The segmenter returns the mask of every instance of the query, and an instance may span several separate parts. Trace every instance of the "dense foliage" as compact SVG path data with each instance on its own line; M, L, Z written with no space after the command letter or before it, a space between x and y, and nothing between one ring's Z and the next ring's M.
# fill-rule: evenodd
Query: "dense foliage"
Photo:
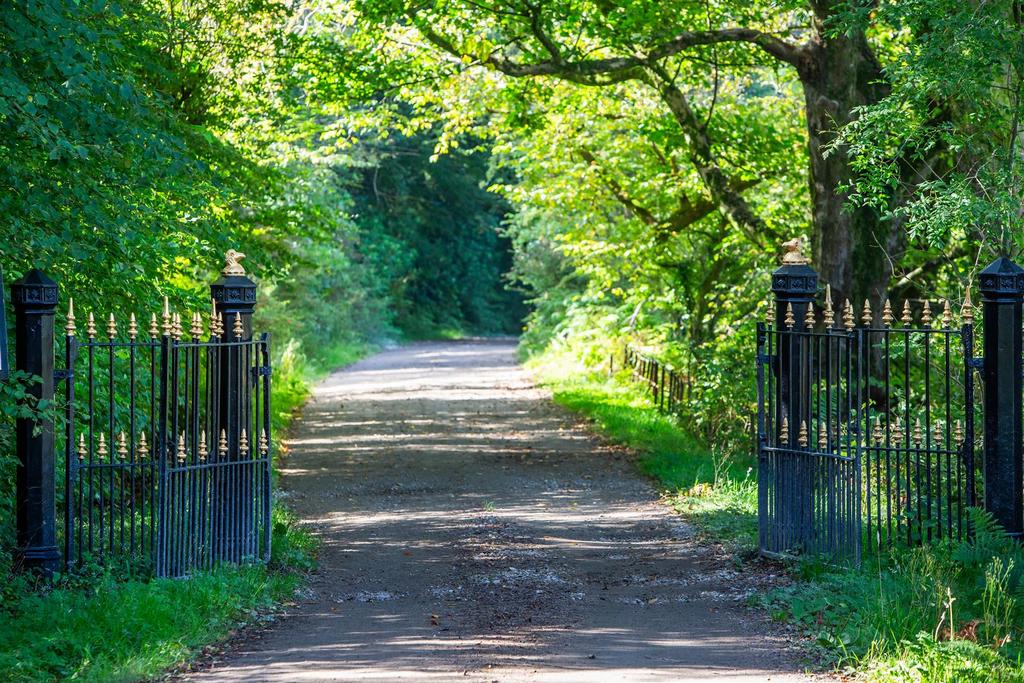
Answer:
M229 247L246 252L245 268L261 283L259 326L274 333L282 388L308 355L323 364L342 357L333 350L406 333L518 331L522 312L520 297L504 292L502 276L510 256L497 229L509 207L485 189L490 151L477 145L438 164L429 163L437 133L429 127L385 140L364 136L340 151L324 143L313 127L324 110L312 108L295 85L295 74L304 72L299 8L271 0L124 3L17 0L0 6L0 258L7 284L33 266L43 269L61 285L60 317L73 296L80 325L91 312L100 322L113 312L124 326L129 312L145 321L167 295L176 310L206 310L206 295ZM13 417L39 407L22 402L24 383L11 381L0 392L0 557L6 556L13 538Z
M226 247L240 248L261 286L260 324L277 334L278 387L298 401L303 363L338 363L365 341L389 337L517 331L529 301L526 352L567 349L594 367L636 343L685 370L695 388L685 421L696 440L739 452L746 448L753 397L752 330L768 299L768 278L783 240L804 235L815 264L840 298L950 299L959 304L977 272L997 251L1017 257L1023 247L1024 11L1019 0L743 0L595 1L461 0L415 3L398 0L146 0L119 4L105 0L11 0L0 5L0 254L6 283L33 265L47 269L84 315L154 311L166 295L178 309L201 309ZM11 536L11 419L41 408L24 402L24 377L0 389L0 556Z

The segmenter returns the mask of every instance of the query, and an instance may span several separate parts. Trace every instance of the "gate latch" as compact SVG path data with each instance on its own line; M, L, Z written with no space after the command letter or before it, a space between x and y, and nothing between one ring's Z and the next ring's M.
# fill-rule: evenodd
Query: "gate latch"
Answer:
M272 368L269 366L261 366L257 367L252 367L252 374L254 382L258 377L270 377L272 374Z
M54 369L53 376L55 382L70 379L75 375L71 369Z

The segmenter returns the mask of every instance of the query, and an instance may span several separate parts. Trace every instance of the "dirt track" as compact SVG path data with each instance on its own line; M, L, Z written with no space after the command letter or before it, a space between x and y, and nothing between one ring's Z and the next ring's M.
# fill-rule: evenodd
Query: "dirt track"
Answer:
M581 681L805 681L783 640L770 636L764 617L742 606L757 577L739 573L726 559L695 543L687 526L659 502L652 486L637 474L625 455L587 434L531 384L526 373L515 364L512 342L421 343L381 353L335 374L317 388L296 429L282 483L291 506L322 539L321 568L307 597L263 635L240 643L236 651L194 679L225 681Z

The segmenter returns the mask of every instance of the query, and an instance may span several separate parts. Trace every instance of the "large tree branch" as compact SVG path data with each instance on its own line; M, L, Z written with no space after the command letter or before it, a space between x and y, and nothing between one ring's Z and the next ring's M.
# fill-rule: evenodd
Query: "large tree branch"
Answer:
M753 211L737 188L736 182L729 177L717 162L707 130L692 109L686 96L675 84L671 76L655 64L647 72L646 82L657 89L683 132L689 146L691 160L715 203L736 226L745 232L755 244L763 246L762 238L769 233L762 219Z
M676 55L694 47L733 42L749 43L757 46L776 59L797 67L801 64L803 48L770 34L753 29L740 27L703 31L685 31L639 55L570 61L564 59L556 43L542 28L538 11L530 15L530 31L552 58L530 63L512 60L496 49L480 61L512 77L552 76L587 85L601 85L639 78L643 68L654 62ZM480 59L479 55L466 54L451 38L436 31L428 22L418 21L413 13L410 17L427 40L453 56Z
M714 213L719 209L719 204L710 198L701 196L694 202L684 193L679 194L679 206L666 218L659 218L654 212L640 204L628 194L617 180L602 171L598 161L590 150L582 148L577 151L581 158L595 168L601 181L616 200L643 223L653 228L656 239L660 242L666 241L686 228ZM732 189L740 193L758 184L760 179L730 181Z

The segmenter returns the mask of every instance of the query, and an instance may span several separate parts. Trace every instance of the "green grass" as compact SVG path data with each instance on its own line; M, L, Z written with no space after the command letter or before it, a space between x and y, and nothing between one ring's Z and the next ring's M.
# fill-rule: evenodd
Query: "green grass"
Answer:
M147 680L160 677L166 670L190 660L204 647L223 640L237 627L257 621L291 596L303 579L303 573L315 567L316 540L296 525L293 515L278 504L273 509L272 553L270 566L227 566L186 579L126 580L111 570L60 580L53 586L33 587L22 577L0 591L4 599L0 611L0 681L36 681L75 680L105 682ZM279 436L285 433L296 412L308 397L312 384L330 370L351 363L372 350L365 344L340 344L324 351L315 362L299 352L297 344L285 345L274 364L272 429Z
M975 539L972 543L953 543L866 557L861 568L841 568L808 561L789 564L794 583L755 598L776 620L795 623L822 660L865 681L939 683L966 681L1024 681L1024 649L1019 644L1024 637L1024 550L977 512L974 519ZM657 481L674 507L710 538L732 547L741 557L756 549L757 510L755 461L748 455L732 457L693 438L676 419L659 413L640 387L624 375L613 377L586 369L565 351L547 351L528 362L542 384L552 389L555 402L589 419L606 438L635 450L639 468Z
M275 512L274 529L274 559L270 566L224 567L186 579L125 580L108 571L63 580L43 590L8 596L0 613L0 681L39 681L72 680L109 682L153 679L169 668L190 660L202 647L223 640L238 626L259 621L279 603L290 597L303 578L294 568L309 568L313 539L290 524L288 519Z

